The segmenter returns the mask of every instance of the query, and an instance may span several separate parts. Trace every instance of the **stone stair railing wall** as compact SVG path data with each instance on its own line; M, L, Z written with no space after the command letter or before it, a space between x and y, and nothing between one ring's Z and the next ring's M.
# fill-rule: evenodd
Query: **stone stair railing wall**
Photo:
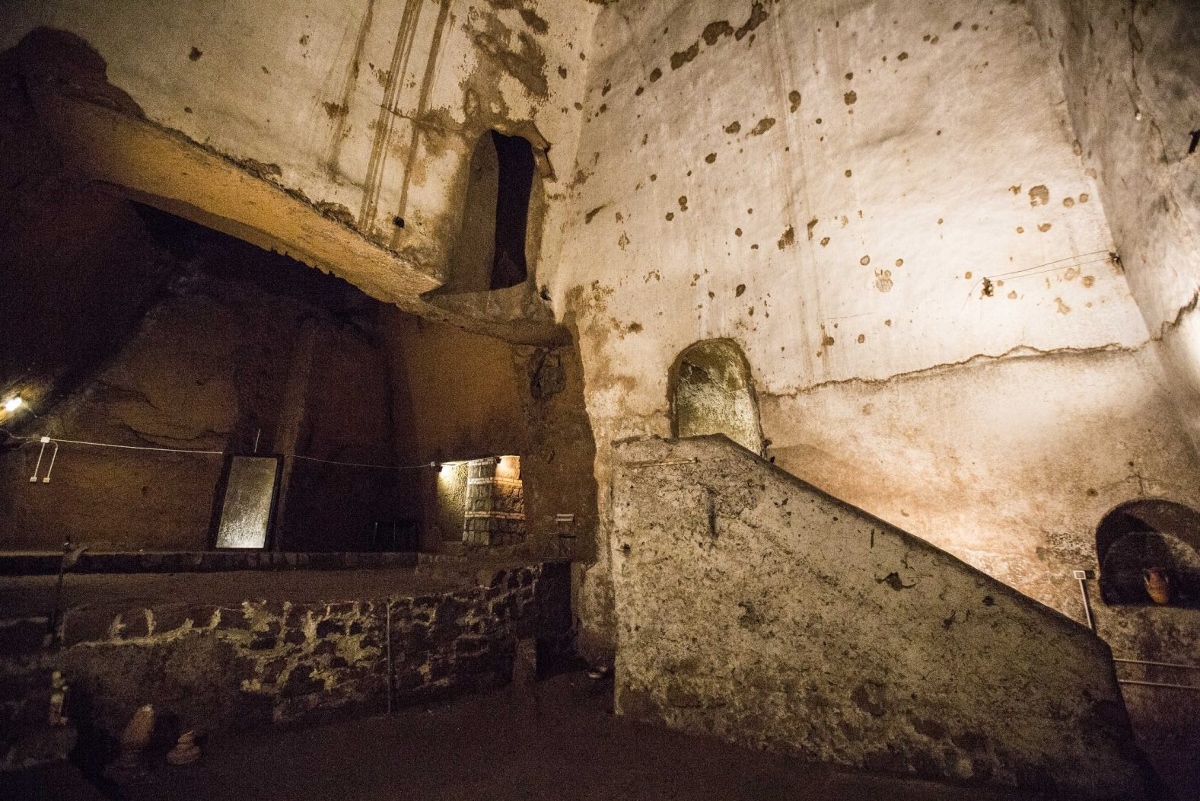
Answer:
M619 630L615 677L617 713L687 731L816 760L878 771L1035 790L1070 798L1141 798L1145 792L1143 762L1134 742L1108 649L1091 631L934 547L787 474L721 436L677 440L643 439L616 444L613 556Z

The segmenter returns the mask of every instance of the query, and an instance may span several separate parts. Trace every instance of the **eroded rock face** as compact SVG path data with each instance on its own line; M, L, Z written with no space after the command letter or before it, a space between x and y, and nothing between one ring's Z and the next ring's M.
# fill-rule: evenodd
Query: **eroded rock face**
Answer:
M392 463L391 396L385 353L368 333L374 322L375 304L349 285L238 241L189 226L175 233L176 254L169 253L160 242L147 244L173 278L121 348L85 378L63 404L38 406L39 418L22 419L28 434L112 445L200 452L140 451L63 443L51 482L28 482L40 454L35 442L7 456L1 466L6 486L0 508L10 547L55 550L65 536L94 550L202 550L211 545L210 524L224 453L279 453L373 463ZM340 473L311 468L305 462L294 475L296 504L282 517L279 534L292 550L364 550L370 521L393 517L397 478L372 472ZM171 225L168 216L145 212L154 225ZM305 379L302 392L288 392L298 373ZM189 230L203 234L199 242L187 242ZM35 276L29 286L46 288Z
M5 153L0 168L0 278L3 284L0 303L0 396L19 392L33 404L73 386L121 346L172 274L172 264L157 248L131 205L87 180L86 176L67 167L60 149L37 114L20 74L28 65L21 52L9 51L0 58L0 148ZM96 63L56 63L45 67L76 72L81 83L96 75ZM11 427L12 420L3 420L0 426Z
M575 535L591 531L596 491L590 477L594 448L582 400L582 371L573 349L525 347L421 320L374 301L344 281L150 208L138 206L139 235L171 279L119 351L70 385L60 381L58 391L76 390L56 407L50 397L32 397L37 415L18 418L18 432L67 440L55 462L53 482L29 482L41 452L37 442L27 443L0 460L0 521L8 532L7 547L57 551L64 537L95 550L202 550L213 543L210 526L225 453L282 454L284 460L272 547L302 551L355 551L397 546L374 531L409 530L431 550L443 539L461 540L463 523L446 528L438 518L440 480L430 463L513 454L524 460L528 545L539 552L559 553L557 513L575 514ZM20 276L28 290L54 308L49 292L63 289L49 273ZM99 449L80 442L125 446ZM129 447L187 451L130 451ZM55 346L72 353L71 340Z

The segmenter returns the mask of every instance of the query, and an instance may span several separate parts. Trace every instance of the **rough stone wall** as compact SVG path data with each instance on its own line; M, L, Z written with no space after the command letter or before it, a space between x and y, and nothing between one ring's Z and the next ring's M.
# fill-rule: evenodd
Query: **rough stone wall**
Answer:
M583 400L583 371L573 347L543 348L510 345L495 339L391 312L385 314L382 328L392 359L391 371L397 410L397 446L403 462L413 464L456 462L487 456L519 455L527 542L537 552L556 552L559 529L554 522L556 513L575 514L574 531L591 546L596 516L596 485L592 476L595 447ZM421 474L425 514L425 547L433 549L439 541L461 540L466 499L450 488L465 485L465 475L446 468ZM402 423L401 406L412 423Z
M602 488L612 476L606 443L632 436L669 433L667 375L676 355L698 340L735 339L749 359L770 455L793 472L971 562L1029 594L1075 616L1083 610L1062 588L1067 570L1090 555L1093 527L1114 503L1149 491L1195 502L1196 460L1171 444L1182 430L1165 400L1166 377L1143 350L1150 339L1114 251L1098 191L1073 132L1055 54L1040 43L1028 6L1006 2L740 3L663 3L606 6L597 20L567 249L550 285L558 310L576 328L587 379L586 401L600 449L595 472ZM604 525L598 561L579 584L589 643L611 643L610 543Z
M147 313L133 337L109 362L91 366L95 372L61 405L34 408L41 417L23 419L22 434L130 446L215 451L206 455L120 450L63 443L49 483L30 482L41 446L30 442L0 459L0 512L6 549L59 549L65 535L94 550L202 550L209 546L209 529L223 452L250 453L257 439L261 453L280 452L346 460L390 463L390 389L383 352L362 333L373 321L353 300L338 302L342 294L368 300L348 285L242 243L219 247L193 249L163 299ZM390 517L391 491L376 474L351 476L302 467L294 486L300 501L284 520L284 534L292 549L353 550L364 548L369 519ZM310 364L306 392L290 400L285 392L298 360ZM302 422L295 441L280 441L281 421L291 403ZM316 332L314 353L295 358L307 320ZM47 473L49 451L39 473Z
M61 647L49 652L40 648L45 618L0 624L0 665L6 689L3 706L6 755L13 735L38 726L48 707L48 671L60 669L72 687L68 715L79 729L83 749L108 749L138 706L153 703L163 728L211 733L232 728L317 721L349 711L383 711L388 691L387 621L390 610L393 669L393 703L405 705L501 686L510 682L517 638L540 637L555 643L569 628L567 573L561 565L546 564L493 570L478 585L414 596L355 598L353 589L331 604L249 598L239 603L86 605L68 610L60 624Z
M465 517L462 541L470 545L503 546L519 544L525 540L525 519L522 481L517 477L499 475L496 459L484 459L468 463ZM512 457L506 457L509 462L520 462ZM519 467L515 472L519 475Z
M1137 798L1143 793L1136 752L1106 646L1088 630L936 548L755 458L721 436L672 441L638 440L617 445L614 491L616 597L619 622L615 702L619 713L812 759L878 770L1040 790L1062 798Z

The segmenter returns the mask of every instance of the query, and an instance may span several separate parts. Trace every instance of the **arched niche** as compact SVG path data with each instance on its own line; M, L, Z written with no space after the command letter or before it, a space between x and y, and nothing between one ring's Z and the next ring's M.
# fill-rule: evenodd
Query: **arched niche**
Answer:
M528 275L527 236L531 195L535 170L535 159L532 144L522 136L507 136L492 129L481 136L473 150L463 202L462 224L448 263L448 279L441 292L477 292L509 288L523 283Z
M720 433L760 456L764 446L757 404L748 361L737 343L729 339L713 339L695 343L687 348L676 358L669 375L669 398L672 436L686 437Z
M1171 606L1200 606L1200 512L1180 503L1159 499L1144 499L1122 503L1104 516L1096 530L1097 559L1100 565L1100 587L1103 600L1109 604L1150 604L1151 600L1143 582L1143 571L1154 567L1164 571L1170 582Z

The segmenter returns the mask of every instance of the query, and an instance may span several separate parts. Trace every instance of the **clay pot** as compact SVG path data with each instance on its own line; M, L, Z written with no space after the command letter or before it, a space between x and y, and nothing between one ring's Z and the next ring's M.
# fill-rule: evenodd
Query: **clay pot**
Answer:
M1143 571L1143 578L1146 591L1155 604L1166 605L1170 603L1170 592L1169 579L1165 571L1161 568L1149 568Z
M150 740L155 720L155 713L152 705L145 705L136 711L122 733L120 738L121 752L117 762L121 768L134 768L140 763L143 752Z
M166 756L167 762L173 765L182 765L192 763L200 757L200 748L194 743L195 731L189 731L183 733L178 739L177 743Z

